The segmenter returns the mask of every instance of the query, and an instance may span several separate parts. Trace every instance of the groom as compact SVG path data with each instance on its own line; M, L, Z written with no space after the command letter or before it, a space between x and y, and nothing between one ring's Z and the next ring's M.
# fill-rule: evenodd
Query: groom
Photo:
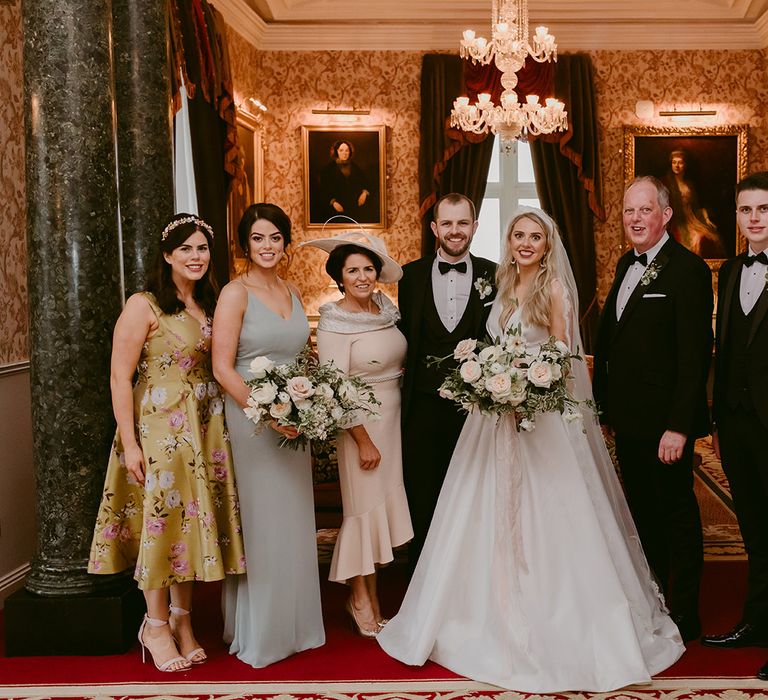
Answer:
M701 521L693 486L693 456L695 439L708 433L706 382L711 357L713 296L710 270L704 261L671 238L665 229L672 215L667 188L654 177L639 177L626 187L623 206L624 235L633 246L618 262L615 278L601 315L594 364L594 396L603 412L602 419L615 433L616 451L628 502L649 563L663 589L673 617L685 642L700 635L698 600L703 558Z
M438 395L438 389L449 370L456 366L454 362L446 362L437 367L428 365L426 358L451 356L458 341L469 338L482 339L485 335L485 325L495 293L495 262L470 255L469 248L478 225L473 202L463 195L452 193L443 197L435 204L432 230L437 240L437 252L405 265L398 289L398 298L401 315L400 328L408 342L402 397L403 455L404 477L414 534L409 550L409 563L412 571L422 549L447 469L466 416L456 404Z

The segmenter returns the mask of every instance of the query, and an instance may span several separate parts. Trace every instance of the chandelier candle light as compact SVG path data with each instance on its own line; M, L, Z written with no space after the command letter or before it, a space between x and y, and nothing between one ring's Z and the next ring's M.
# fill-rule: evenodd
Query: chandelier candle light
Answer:
M451 115L451 126L476 134L491 132L500 136L503 147L509 152L514 141L524 134L538 135L567 129L567 115L562 102L553 98L547 98L542 106L537 95L527 95L525 103L520 104L516 93L517 73L523 66L528 55L538 62L557 61L557 44L545 25L536 28L532 47L528 40L528 0L492 0L492 38L477 37L472 29L465 30L460 45L460 56L485 65L493 60L501 73L502 92L499 105L494 105L488 92L479 94L476 104L469 104L469 98L465 96L455 99Z

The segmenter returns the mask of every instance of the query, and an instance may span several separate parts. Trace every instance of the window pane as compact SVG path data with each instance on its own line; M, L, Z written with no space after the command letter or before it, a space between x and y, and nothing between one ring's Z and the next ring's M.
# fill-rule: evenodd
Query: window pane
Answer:
M541 208L540 202L538 198L522 198L518 200L520 205Z
M527 142L517 141L518 147L517 151L518 155L518 181L531 183L536 181L535 180L530 147Z
M493 135L494 143L487 181L490 183L498 183L500 180L500 150L498 141L498 137Z
M471 245L471 253L495 261L499 261L500 249L500 200L493 198L485 198L480 211L479 224Z

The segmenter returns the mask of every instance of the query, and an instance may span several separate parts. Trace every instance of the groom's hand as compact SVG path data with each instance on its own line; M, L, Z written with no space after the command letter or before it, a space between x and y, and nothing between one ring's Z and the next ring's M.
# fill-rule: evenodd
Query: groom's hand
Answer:
M659 444L658 457L661 462L665 464L671 464L680 460L682 456L687 439L686 435L675 431L667 430L662 436Z

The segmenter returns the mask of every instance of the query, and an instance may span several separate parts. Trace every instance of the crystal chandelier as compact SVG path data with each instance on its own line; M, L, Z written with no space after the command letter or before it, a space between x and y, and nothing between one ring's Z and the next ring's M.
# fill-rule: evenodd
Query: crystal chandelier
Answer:
M451 126L476 134L491 132L500 136L503 147L508 151L521 134L544 134L567 129L567 115L562 102L553 98L547 98L542 106L537 95L527 95L525 103L520 104L516 93L517 73L523 66L528 55L538 62L557 61L557 46L554 38L544 26L537 27L531 45L528 40L528 0L492 0L492 38L477 37L471 28L464 31L460 46L460 56L485 65L493 60L501 74L502 91L498 105L493 103L489 93L480 93L476 104L470 104L466 96L455 99L451 115Z

